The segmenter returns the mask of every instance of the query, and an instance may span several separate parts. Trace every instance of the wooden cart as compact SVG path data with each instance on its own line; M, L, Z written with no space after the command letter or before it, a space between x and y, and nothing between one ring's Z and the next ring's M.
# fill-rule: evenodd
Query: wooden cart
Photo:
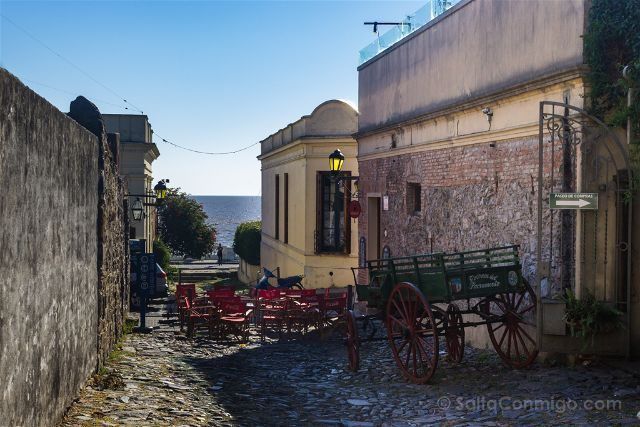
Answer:
M413 383L426 383L434 374L438 362L440 341L444 336L448 360L458 364L463 358L465 342L465 327L486 325L491 342L502 360L511 367L522 368L529 366L536 359L537 351L534 332L536 305L535 295L529 284L523 279L517 246L507 246L466 252L428 254L367 261L369 281L368 285L355 284L357 300L366 303L366 313L350 310L346 314L347 343L350 370L358 371L360 344L365 341L376 341L375 333L360 337L362 330L369 329L374 319L382 320L386 327L386 336L397 364L406 378Z

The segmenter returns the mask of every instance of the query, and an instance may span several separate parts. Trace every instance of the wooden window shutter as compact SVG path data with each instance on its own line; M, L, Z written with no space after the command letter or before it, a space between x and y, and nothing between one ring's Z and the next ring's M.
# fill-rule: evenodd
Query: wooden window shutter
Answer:
M349 204L351 200L350 194L351 194L351 180L344 180L344 187L345 188L344 195L344 200L343 207L344 205L345 237L345 253L350 255L351 251L351 222L352 220L349 214ZM350 177L351 173L346 172Z
M288 243L289 232L289 177L287 172L284 175L284 243Z
M276 240L279 239L279 231L280 225L279 221L280 213L280 198L279 177L277 173L275 176L275 231L274 235Z
M316 224L314 236L314 251L316 254L320 252L321 243L323 228L322 216L323 200L323 175L321 172L317 172L316 179Z

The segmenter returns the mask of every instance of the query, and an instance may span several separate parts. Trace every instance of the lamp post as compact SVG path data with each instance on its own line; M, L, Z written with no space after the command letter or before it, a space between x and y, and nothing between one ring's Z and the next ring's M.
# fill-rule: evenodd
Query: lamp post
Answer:
M138 289L140 300L140 326L133 329L137 332L147 333L151 332L151 328L146 327L146 315L147 295L149 284L154 287L155 281L155 261L152 254L145 253L137 254L136 263L136 286ZM131 206L131 212L134 220L139 221L150 216L145 213L145 207L159 206L166 197L168 179L161 179L154 187L154 191L143 194L126 194L126 197L136 197Z

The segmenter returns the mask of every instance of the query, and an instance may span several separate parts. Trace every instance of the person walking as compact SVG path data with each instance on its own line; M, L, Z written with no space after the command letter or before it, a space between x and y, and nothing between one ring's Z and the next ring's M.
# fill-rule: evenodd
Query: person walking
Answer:
M218 264L222 264L223 250L223 246L219 243L218 247L217 248L217 252Z

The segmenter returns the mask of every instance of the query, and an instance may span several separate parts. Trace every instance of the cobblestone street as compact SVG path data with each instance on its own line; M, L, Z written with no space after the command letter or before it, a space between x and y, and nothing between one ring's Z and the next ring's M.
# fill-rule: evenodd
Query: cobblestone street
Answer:
M86 388L63 421L63 426L82 425L333 425L357 426L372 425L405 426L436 424L443 425L535 425L543 423L637 425L640 408L640 381L630 373L599 364L571 368L534 365L531 369L519 371L506 368L492 351L468 350L462 363L454 366L442 357L435 377L429 385L419 386L406 383L400 375L386 343L365 343L361 349L361 370L355 375L346 369L346 353L338 333L326 340L320 340L315 333L289 341L271 341L261 344L255 334L249 344L220 343L201 337L191 340L186 339L176 326L164 326L150 335L130 334L103 373L102 387L95 381Z

